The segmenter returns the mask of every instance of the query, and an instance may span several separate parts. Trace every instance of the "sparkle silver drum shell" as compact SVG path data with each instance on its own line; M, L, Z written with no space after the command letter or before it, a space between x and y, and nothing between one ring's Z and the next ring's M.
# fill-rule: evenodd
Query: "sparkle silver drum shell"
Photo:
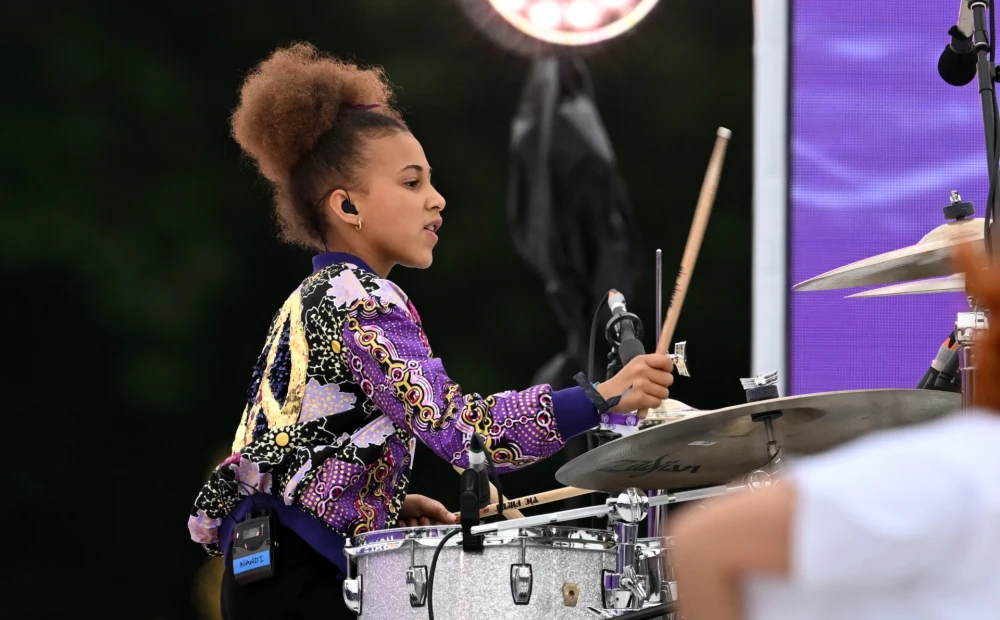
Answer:
M614 569L616 542L612 533L602 530L548 526L515 530L485 535L483 553L463 553L460 534L449 539L439 555L434 578L434 613L436 620L481 620L487 616L516 620L544 618L548 620L587 618L587 607L602 608L601 576L603 569ZM439 526L386 530L364 534L352 539L344 550L352 567L344 586L345 601L361 618L382 619L426 619L428 615L426 586L433 555L442 538L459 526Z

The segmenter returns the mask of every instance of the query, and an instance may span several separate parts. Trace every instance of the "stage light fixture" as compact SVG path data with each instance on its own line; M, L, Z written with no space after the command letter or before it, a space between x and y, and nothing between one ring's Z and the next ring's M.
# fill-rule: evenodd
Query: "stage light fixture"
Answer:
M465 13L483 33L506 48L525 55L534 56L564 53L579 53L623 34L635 27L655 7L659 0L457 0Z

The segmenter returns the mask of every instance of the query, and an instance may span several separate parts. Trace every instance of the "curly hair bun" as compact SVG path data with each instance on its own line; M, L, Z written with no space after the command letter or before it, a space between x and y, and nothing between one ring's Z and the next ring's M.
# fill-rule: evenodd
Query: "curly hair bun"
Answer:
M288 182L293 167L315 147L320 137L334 127L339 111L346 106L378 105L378 113L397 118L399 114L391 108L393 89L381 68L363 68L322 53L309 43L299 43L286 48L280 48L251 71L242 85L239 104L232 118L232 135L246 154L253 158L262 174L274 184L282 185Z

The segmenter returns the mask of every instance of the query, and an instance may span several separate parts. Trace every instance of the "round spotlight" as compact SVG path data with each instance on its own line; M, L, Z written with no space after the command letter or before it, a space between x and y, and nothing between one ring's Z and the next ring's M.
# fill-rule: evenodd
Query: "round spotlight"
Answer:
M457 0L465 13L482 32L508 49L527 55L556 54L561 47L569 51L581 52L625 33L637 25L657 4L659 0Z
M553 0L542 0L531 4L527 11L527 16L532 26L539 29L550 30L559 27L563 17L563 7L557 2Z

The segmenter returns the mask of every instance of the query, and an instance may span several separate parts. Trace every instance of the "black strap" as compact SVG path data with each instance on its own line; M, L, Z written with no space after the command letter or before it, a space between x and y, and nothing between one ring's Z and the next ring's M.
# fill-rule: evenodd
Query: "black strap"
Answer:
M576 383L582 388L589 399L593 403L598 415L605 413L620 402L622 396L616 396L606 400L601 395L587 379L581 371L573 377Z

